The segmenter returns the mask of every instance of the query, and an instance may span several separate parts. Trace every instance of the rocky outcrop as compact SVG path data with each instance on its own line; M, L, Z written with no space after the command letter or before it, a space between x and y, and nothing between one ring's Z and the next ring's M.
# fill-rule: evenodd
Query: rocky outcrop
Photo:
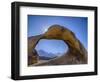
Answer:
M41 37L44 37L41 35L37 35L39 36L33 36L28 38L28 65L31 65L35 63L38 63L39 56L36 50L35 49L36 44L37 44Z
M48 31L41 35L31 37L28 42L28 54L29 56L31 52L32 55L37 55L37 62L38 60L38 54L33 54L32 52L34 51L32 51L35 47L40 39L47 39L51 40L54 39L59 40L63 40L66 44L67 46L68 44L68 52L67 52L63 55L54 59L52 59L46 62L40 63L35 63L37 64L32 63L36 66L45 65L60 65L75 64L85 64L89 63L87 61L88 57L87 59L87 51L82 44L77 38L73 32L66 28L62 26L58 25L55 25L51 26L48 30Z
M28 65L31 65L35 63L39 63L38 62L39 57L36 50L35 49L32 51L33 52L29 54L28 57Z

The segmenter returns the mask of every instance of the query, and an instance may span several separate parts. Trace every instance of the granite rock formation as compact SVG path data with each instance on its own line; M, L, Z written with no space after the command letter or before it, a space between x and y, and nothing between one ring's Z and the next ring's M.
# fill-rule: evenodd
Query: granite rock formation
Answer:
M34 58L30 61L36 60L35 62L29 63L29 65L33 64L33 65L37 66L44 65L42 66L47 65L66 65L70 64L68 65L73 64L85 64L89 63L87 62L88 60L86 59L88 59L87 55L87 51L82 44L75 35L72 31L62 26L58 25L52 25L48 30L48 31L43 34L36 36L35 36L28 38L28 58L31 54L31 56L35 56L37 57L32 57ZM59 40L63 40L66 44L67 46L68 44L68 48L69 48L67 52L63 55L59 57L49 60L46 62L42 62L38 63L38 54L36 53L33 53L34 50L36 45L38 44L39 40L40 40L42 39L47 39L52 40L54 39ZM34 51L36 52L36 50Z

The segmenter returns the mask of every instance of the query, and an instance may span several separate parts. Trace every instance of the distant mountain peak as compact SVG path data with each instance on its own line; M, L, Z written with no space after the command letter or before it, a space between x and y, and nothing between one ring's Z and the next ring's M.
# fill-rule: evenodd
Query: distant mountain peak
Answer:
M56 55L52 53L49 53L43 50L37 50L37 51L39 55L40 56L53 57L57 56Z

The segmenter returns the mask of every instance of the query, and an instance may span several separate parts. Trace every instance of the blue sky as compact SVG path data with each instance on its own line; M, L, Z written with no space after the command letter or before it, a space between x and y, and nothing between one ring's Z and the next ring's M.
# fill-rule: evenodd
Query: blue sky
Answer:
M87 38L88 31L87 27L88 21L87 17L75 17L59 16L50 16L34 15L28 15L28 37L38 35L43 33L52 25L56 24L66 27L75 33L76 36L81 42L85 47L87 50L87 40L88 36ZM36 46L36 50L43 50L47 52L54 53L61 53L66 51L66 49L68 49L66 45L66 44L63 43L63 41L51 40L52 41L48 40L42 39L44 40L40 40L38 45Z

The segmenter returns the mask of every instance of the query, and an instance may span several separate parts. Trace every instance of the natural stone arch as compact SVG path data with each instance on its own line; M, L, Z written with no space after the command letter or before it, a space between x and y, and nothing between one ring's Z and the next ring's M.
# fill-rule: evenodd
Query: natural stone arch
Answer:
M33 51L37 52L35 51L37 50L33 50L41 38L42 39L49 39L49 40L53 39L62 40L67 44L69 48L67 53L62 56L55 59L50 60L47 62L34 64L37 65L55 65L62 64L60 65L73 64L86 64L87 62L87 52L83 45L81 43L76 37L74 33L68 29L62 26L58 25L55 25L51 26L48 30L48 31L43 34L37 36L33 36L28 39L29 40L28 43L28 56L32 55L30 56L36 56L35 58L33 57L32 61L33 60L39 61L38 60L38 55L37 53L33 54ZM33 64L37 62L33 62L28 65Z

